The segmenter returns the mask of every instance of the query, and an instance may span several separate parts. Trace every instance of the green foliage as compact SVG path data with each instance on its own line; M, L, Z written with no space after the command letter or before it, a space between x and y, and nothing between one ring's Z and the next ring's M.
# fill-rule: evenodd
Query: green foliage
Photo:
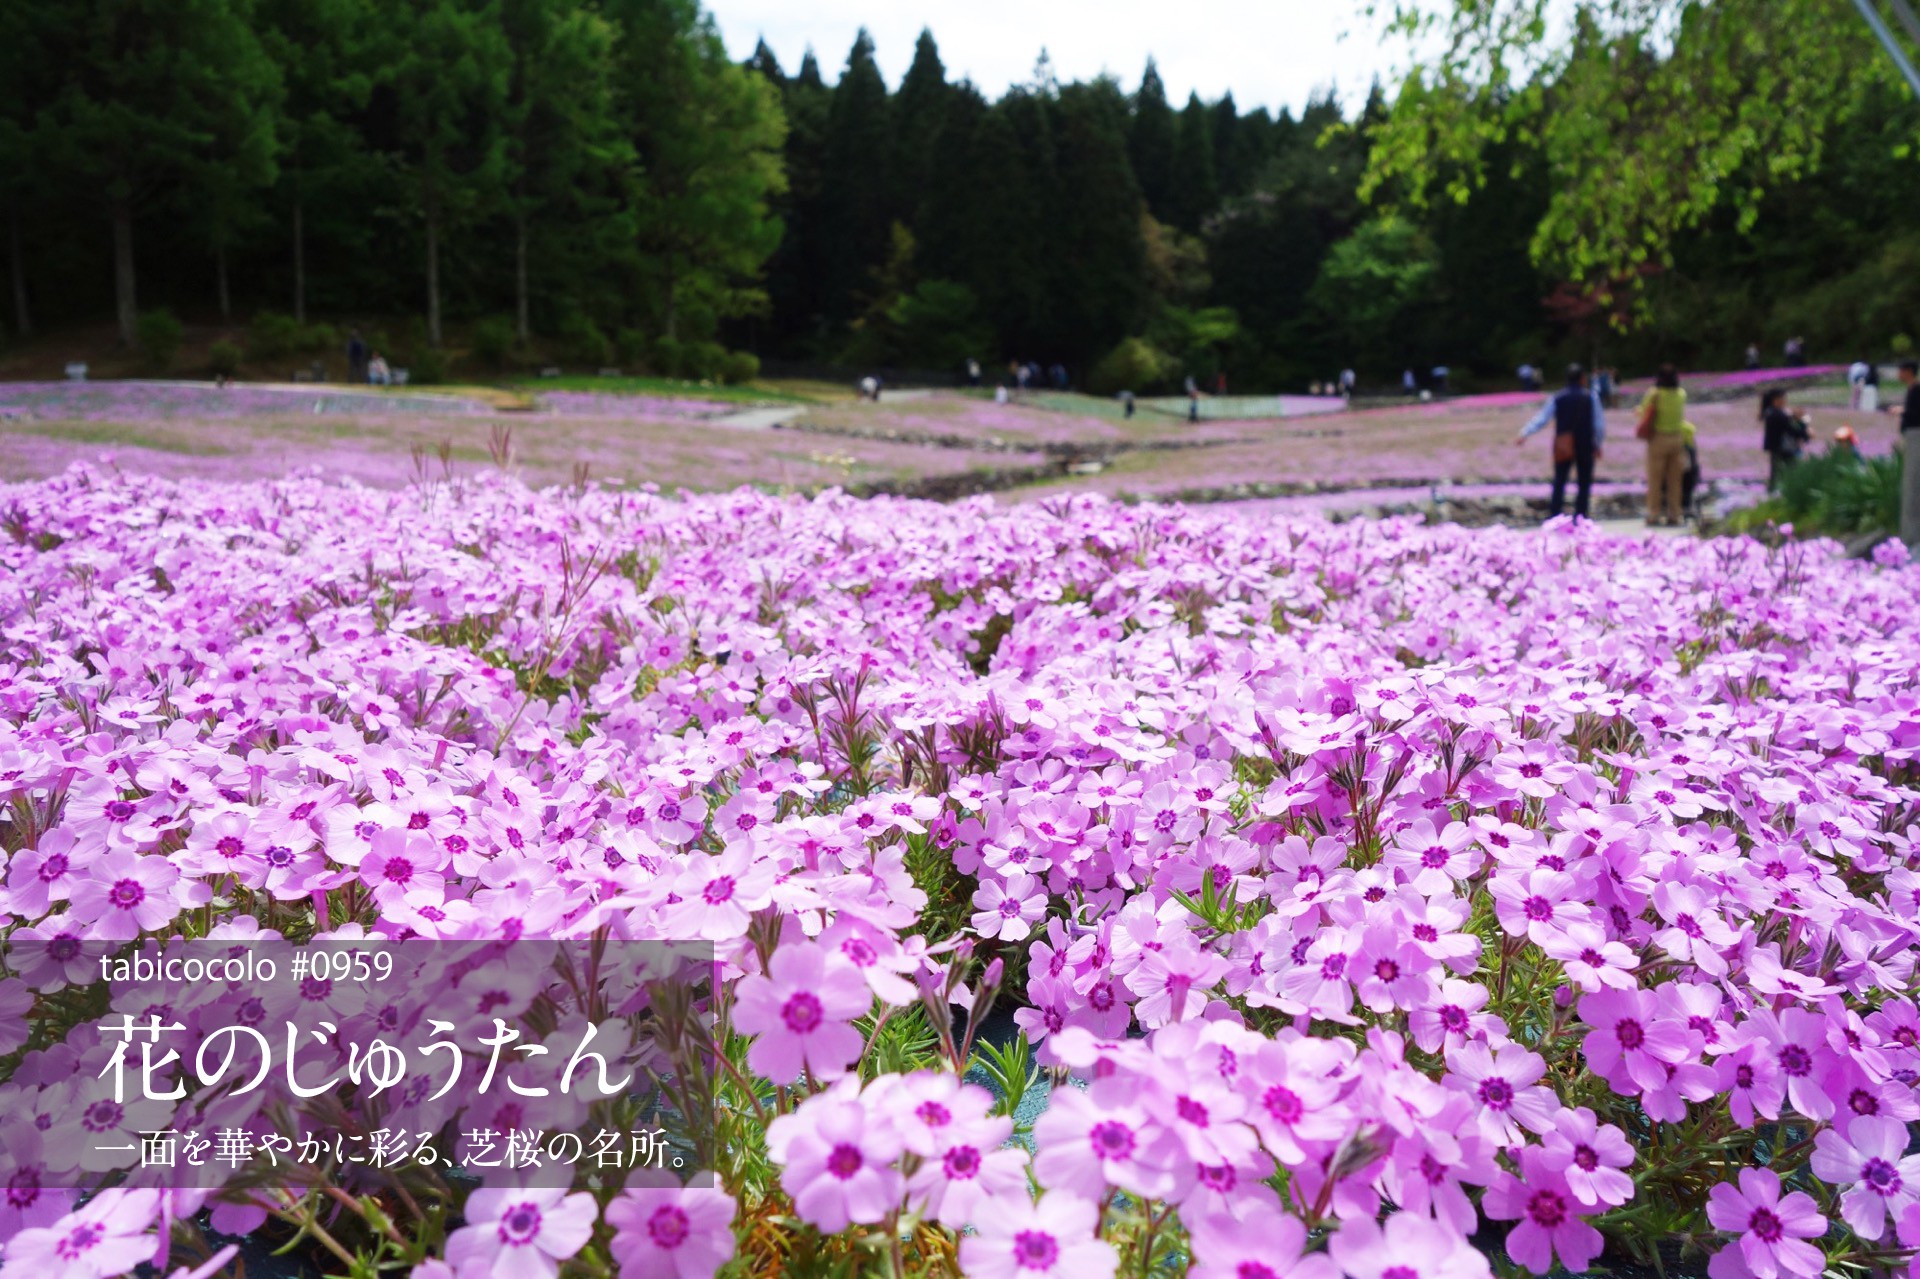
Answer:
M263 311L256 314L249 326L246 343L249 356L256 361L278 360L289 356L312 354L335 345L336 333L331 327L323 325L301 324L290 315L274 311Z
M209 371L217 376L231 378L237 375L242 360L243 352L239 345L229 341L222 340L212 343L209 349L208 364Z
M410 385L436 385L446 381L448 372L447 358L441 350L435 347L424 346L417 349L407 366Z
M613 345L589 316L577 311L569 314L561 323L558 334L563 358L569 362L595 369L609 365L613 355Z
M1329 327L1338 332L1351 350L1374 351L1394 348L1394 335L1408 326L1410 317L1431 301L1440 264L1431 239L1412 222L1390 212L1367 222L1349 236L1333 245L1307 298Z
M1577 280L1597 282L1611 293L1632 292L1649 273L1672 265L1674 238L1726 208L1742 232L1754 226L1766 191L1809 174L1820 164L1830 133L1860 107L1863 87L1888 78L1890 65L1851 6L1815 0L1605 0L1579 6L1571 28L1556 28L1551 0L1461 0L1433 7L1400 0L1370 0L1367 8L1424 55L1424 64L1403 84L1389 119L1375 133L1365 193L1386 192L1420 207L1438 193L1462 202L1487 182L1497 148L1516 137L1536 146L1548 165L1550 201L1532 236L1533 257Z
M473 357L488 369L498 371L507 368L516 343L512 320L505 317L490 317L475 324L470 337L470 346Z
M720 380L728 386L740 386L750 383L759 376L760 362L757 356L749 352L736 351L725 354L718 371Z
M951 369L960 367L969 358L979 358L994 350L995 342L991 329L982 318L977 297L969 286L946 280L922 280L910 293L896 299L886 314L895 336L895 361L912 368Z
M1163 308L1151 328L1150 337L1157 348L1170 352L1177 365L1196 377L1211 378L1220 368L1222 351L1240 335L1241 327L1236 313L1229 307L1194 308L1168 306Z
M1142 395L1163 388L1176 379L1180 365L1179 361L1141 337L1130 337L1122 340L1106 355L1096 363L1088 376L1088 390L1099 395L1111 395L1128 389Z
M156 371L165 371L170 368L182 340L183 328L180 322L170 311L161 309L141 312L137 324L137 340L139 349L150 368Z
M1731 532L1755 532L1769 525L1792 524L1797 535L1846 538L1865 533L1890 533L1899 528L1902 459L1896 454L1862 458L1849 451L1831 449L1805 458L1782 473L1778 492L1757 506L1736 513L1727 524Z

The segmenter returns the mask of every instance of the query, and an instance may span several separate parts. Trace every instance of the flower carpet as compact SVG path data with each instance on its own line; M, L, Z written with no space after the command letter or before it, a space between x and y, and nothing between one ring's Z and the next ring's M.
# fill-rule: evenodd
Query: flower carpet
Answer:
M1089 495L1012 506L738 492L678 499L587 484L536 491L495 473L379 489L303 476L262 483L178 480L82 468L0 490L0 793L4 806L0 1271L7 1278L222 1272L246 1236L335 1274L407 1271L433 1279L806 1273L1438 1279L1604 1266L1679 1245L1716 1278L1905 1273L1920 1236L1920 1156L1908 1153L1920 1051L1912 985L1920 931L1920 566L1844 561L1830 545L1612 539L1590 525L1528 533L1112 503ZM163 936L216 945L691 941L712 949L697 997L647 983L625 992L639 1037L601 1039L605 1056L642 1064L710 1124L678 1164L539 1179L510 1162L454 1178L426 1165L427 1136L604 1131L618 1104L523 1094L501 1109L382 1101L357 1050L312 1102L353 1134L426 1129L387 1163L325 1153L297 1175L236 1171L288 1116L224 1085L111 1101L78 1062L111 1033L108 1004L80 997L90 959ZM455 967L412 1015L305 982L296 997L352 1029L399 1039L512 1011L557 1041L568 992L535 968L490 987ZM242 983L158 995L197 1071L222 1028L263 1014ZM183 1186L150 1175L141 1136L217 1127L236 1167ZM118 1134L142 1155L91 1155Z

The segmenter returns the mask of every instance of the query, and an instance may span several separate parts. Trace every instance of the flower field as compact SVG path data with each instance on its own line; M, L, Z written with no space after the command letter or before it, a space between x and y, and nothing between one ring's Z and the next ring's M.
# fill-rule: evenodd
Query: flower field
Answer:
M793 1274L1439 1279L1666 1258L1722 1278L1905 1273L1920 1238L1919 1016L1910 997L1920 934L1920 566L1842 561L1831 546L1612 539L1592 526L1523 533L1114 504L1088 495L1013 506L735 493L677 499L589 484L535 491L495 472L375 489L308 476L239 484L79 469L0 491L6 979L0 980L4 1279L229 1270L245 1235L333 1273L511 1277ZM244 1132L274 1120L235 1094L102 1109L48 1023L84 1047L107 1010L61 994L73 955L156 936L252 940L691 939L716 947L712 986L699 1009L649 995L653 1042L681 1074L704 1061L714 1128L702 1183L649 1171L535 1186L510 1170L450 1181L410 1167L342 1166L338 1180L152 1187L123 1163L77 1167L89 1133L227 1122ZM198 1035L237 994L216 988L170 1007ZM577 1107L528 1101L494 1125L587 1123ZM434 998L450 1009L475 999L456 976ZM512 998L535 1007L555 994L535 979ZM377 1114L348 1090L343 1123ZM26 943L57 959L23 973Z

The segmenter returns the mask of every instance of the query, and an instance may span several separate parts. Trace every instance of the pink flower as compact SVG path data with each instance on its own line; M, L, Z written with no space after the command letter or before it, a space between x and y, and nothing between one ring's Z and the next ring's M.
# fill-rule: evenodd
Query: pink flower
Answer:
M801 1217L826 1233L838 1232L852 1223L874 1224L900 1205L903 1180L893 1164L903 1150L900 1138L883 1116L870 1110L849 1081L807 1100L795 1112L776 1118L767 1131L768 1151L783 1167L781 1181Z
M1601 1234L1578 1215L1582 1207L1562 1174L1547 1166L1538 1148L1530 1147L1521 1152L1521 1177L1503 1173L1488 1189L1482 1202L1483 1212L1493 1220L1516 1220L1505 1244L1510 1256L1537 1274L1547 1274L1552 1268L1555 1254L1569 1271L1583 1271L1604 1247Z
M1149 1122L1143 1111L1133 1105L1113 1104L1111 1097L1099 1102L1080 1088L1063 1087L1053 1090L1048 1107L1035 1123L1034 1136L1038 1150L1034 1166L1041 1184L1097 1202L1104 1200L1111 1186L1146 1199L1167 1194L1173 1185L1171 1170L1185 1155L1174 1135Z
M149 1230L158 1216L159 1192L150 1189L132 1190L108 1189L48 1226L27 1228L6 1242L0 1279L101 1279L126 1273L155 1256L160 1240Z
M1346 1221L1329 1242L1329 1251L1348 1279L1484 1279L1491 1274L1488 1260L1459 1235L1423 1215L1402 1211L1388 1218L1383 1226L1369 1217Z
M1091 1202L1054 1190L1035 1204L1016 1199L1002 1205L979 1224L978 1232L961 1241L960 1260L963 1271L973 1279L1098 1279L1114 1275L1119 1260L1112 1246L1096 1238L1098 1210Z
M1017 871L1002 881L988 878L973 894L972 901L976 909L971 918L973 929L983 937L1014 941L1022 940L1030 935L1034 924L1046 914L1047 898L1043 885L1032 875Z
M1585 1107L1561 1109L1555 1116L1555 1131L1546 1134L1543 1144L1543 1164L1562 1173L1576 1197L1587 1208L1620 1206L1634 1196L1633 1178L1620 1170L1632 1166L1635 1154L1623 1131L1612 1125L1599 1125L1593 1112Z
M748 1051L748 1064L777 1084L793 1084L806 1071L821 1080L837 1079L861 1053L864 1041L848 1023L871 1010L873 997L864 978L851 964L811 943L783 945L772 956L769 975L751 974L739 983L733 1017L736 1030L759 1036Z
M714 1188L638 1187L627 1189L608 1204L603 1217L614 1232L609 1248L623 1279L708 1279L734 1255L736 1245L732 1227L736 1203L724 1190Z
M577 1253L591 1238L597 1210L592 1194L583 1191L570 1194L559 1188L482 1188L468 1197L464 1212L467 1224L447 1238L446 1260L462 1277L488 1275L503 1279L550 1279L558 1273L559 1263Z
M1578 1014L1591 1028L1582 1045L1589 1067L1623 1095L1666 1088L1669 1076L1665 1065L1684 1062L1692 1052L1685 1024L1663 1017L1657 999L1648 991L1610 989L1586 995L1579 1001Z
M159 929L176 917L180 908L173 891L181 875L167 858L122 851L105 854L89 866L87 876L74 883L71 889L71 917L77 921L90 924L89 938L122 941Z
M689 857L673 888L682 901L671 909L677 936L696 937L718 942L743 936L752 914L771 903L774 874L772 863L756 855L747 844L735 844L717 856L695 854Z
M1920 1155L1905 1156L1909 1133L1904 1123L1877 1116L1862 1116L1846 1125L1844 1138L1838 1129L1828 1129L1818 1134L1810 1166L1815 1175L1832 1185L1850 1185L1841 1197L1841 1216L1861 1238L1871 1241L1881 1238L1888 1216L1898 1220L1909 1206L1920 1201Z
M1557 1100L1549 1088L1534 1085L1545 1074L1545 1061L1539 1056L1509 1042L1495 1053L1482 1043L1469 1043L1447 1056L1449 1083L1473 1096L1480 1104L1479 1118L1482 1130L1498 1145L1517 1146L1525 1140L1522 1128L1541 1134L1552 1129Z
M1305 1226L1295 1217L1264 1212L1241 1219L1222 1211L1205 1212L1189 1220L1193 1200L1181 1209L1193 1243L1193 1262L1186 1279L1339 1279L1339 1271L1325 1255L1302 1256L1308 1241Z
M1722 1250L1708 1266L1714 1279L1777 1279L1781 1276L1817 1277L1824 1268L1824 1254L1805 1240L1820 1238L1829 1226L1811 1196L1797 1191L1782 1197L1779 1177L1769 1169L1745 1168L1739 1172L1739 1189L1728 1183L1718 1183L1711 1189L1707 1210L1708 1220L1718 1229L1739 1235L1736 1245Z

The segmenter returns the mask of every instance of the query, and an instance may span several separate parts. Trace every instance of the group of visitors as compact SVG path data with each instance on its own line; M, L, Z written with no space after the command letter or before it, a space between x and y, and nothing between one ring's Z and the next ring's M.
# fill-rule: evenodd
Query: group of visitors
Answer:
M1686 394L1672 365L1661 367L1654 387L1641 402L1635 436L1647 441L1647 527L1680 526L1691 512L1700 477L1695 428L1686 418ZM1586 369L1578 363L1569 366L1565 388L1549 400L1516 436L1516 446L1550 425L1554 428L1553 479L1549 508L1550 518L1565 514L1568 480L1575 482L1573 513L1576 518L1591 518L1591 493L1596 463L1602 459L1606 433L1605 400Z
M1634 434L1646 443L1647 527L1676 527L1691 516L1701 473L1695 427L1687 418L1687 396L1675 366L1660 367L1653 387L1640 402ZM1569 481L1574 481L1573 515L1590 519L1591 490L1596 463L1602 459L1606 435L1605 404L1586 369L1576 363L1569 368L1565 388L1548 400L1517 434L1516 445L1552 425L1554 442L1550 517L1564 514ZM1908 359L1899 364L1898 377L1905 389L1899 424L1902 454L1900 537L1909 547L1920 550L1920 415L1920 361ZM1760 406L1763 449L1768 458L1768 488L1775 489L1815 437L1807 416L1791 407L1789 390L1777 387L1764 392ZM1870 412L1879 410L1879 374L1870 361L1858 361L1848 371L1852 407ZM1834 433L1833 448L1857 455L1858 440L1851 428L1843 426Z

